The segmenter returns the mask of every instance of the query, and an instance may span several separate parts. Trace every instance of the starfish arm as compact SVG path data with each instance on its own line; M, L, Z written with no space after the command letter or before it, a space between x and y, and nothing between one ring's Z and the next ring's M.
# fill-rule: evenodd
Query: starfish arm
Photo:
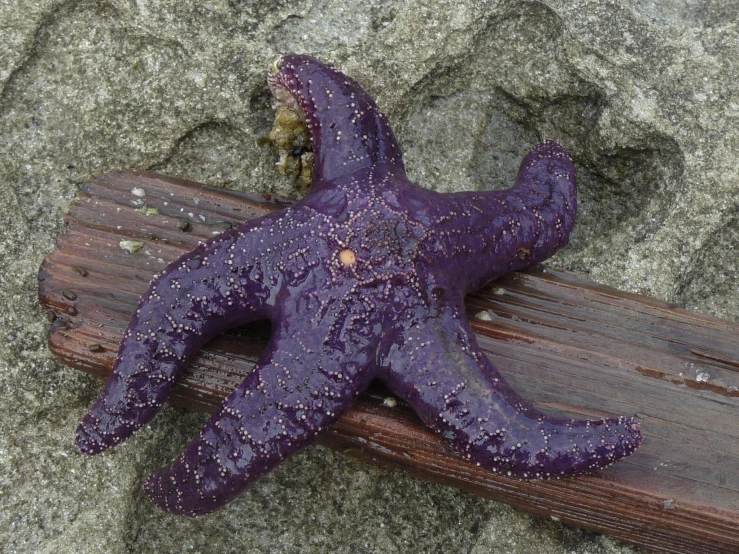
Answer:
M554 141L546 141L539 144L523 160L513 188L502 191L476 192L463 192L446 195L449 215L441 214L437 233L447 233L446 255L441 258L445 267L454 267L454 280L463 284L468 292L476 289L505 273L521 269L544 260L566 245L575 222L577 204L575 167L565 149Z
M549 418L531 407L509 387L479 348L460 305L456 309L447 308L443 317L429 319L402 335L388 355L387 369L380 376L394 392L406 399L426 424L440 434L456 451L469 460L497 473L524 479L541 479L577 476L609 465L634 451L641 441L640 426L634 418L621 417L590 421Z
M326 346L314 327L307 325L297 331L286 325L276 331L266 352L253 371L231 395L187 449L170 466L157 471L144 483L144 488L155 504L163 510L181 515L196 516L207 514L223 506L289 456L311 444L352 404L359 392L365 389L372 378L372 372L368 371L369 357L360 352Z
M405 175L401 152L387 118L380 110L371 96L365 92L359 84L334 68L321 63L310 56L298 55L290 55L280 58L278 71L267 78L275 97L285 104L299 108L306 121L312 139L315 162L311 192L319 191L326 182L349 176L361 170L372 169L383 164L397 175Z
M90 455L99 453L123 441L152 419L168 396L176 375L205 343L223 330L270 317L275 287L265 284L263 263L258 259L276 218L267 216L220 235L174 261L153 280L148 291L143 297L125 333L114 366L114 370L97 402L84 417L78 426L76 442L82 452ZM244 260L245 252L250 252L253 258Z

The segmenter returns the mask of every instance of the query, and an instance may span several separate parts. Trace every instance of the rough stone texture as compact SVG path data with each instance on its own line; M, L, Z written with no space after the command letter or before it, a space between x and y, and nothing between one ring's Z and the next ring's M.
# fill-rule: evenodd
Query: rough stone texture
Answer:
M477 497L372 468L320 448L312 448L286 463L221 512L194 522L155 511L138 489L146 473L170 461L204 422L204 416L168 408L134 440L100 457L86 459L74 452L74 425L101 389L95 380L56 363L46 348L46 322L36 300L36 269L62 229L62 215L83 181L116 167L157 170L239 190L290 193L293 183L276 175L273 152L255 142L269 131L273 116L264 71L280 51L306 52L335 63L366 86L393 121L412 179L438 190L508 187L523 154L540 138L557 138L571 150L578 165L581 186L580 215L571 244L552 263L588 272L596 280L734 320L739 318L739 179L737 159L739 148L739 3L714 0L618 0L472 1L216 1L192 4L175 0L0 2L0 407L0 551L9 553L128 552L542 552L623 553L633 551L608 539L540 520Z

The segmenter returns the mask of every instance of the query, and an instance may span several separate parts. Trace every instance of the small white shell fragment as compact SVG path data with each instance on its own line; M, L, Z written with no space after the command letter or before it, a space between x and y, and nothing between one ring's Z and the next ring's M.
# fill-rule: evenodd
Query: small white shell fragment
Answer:
M131 191L133 195L134 195L138 197L143 197L147 194L146 193L144 189L139 187L134 187Z

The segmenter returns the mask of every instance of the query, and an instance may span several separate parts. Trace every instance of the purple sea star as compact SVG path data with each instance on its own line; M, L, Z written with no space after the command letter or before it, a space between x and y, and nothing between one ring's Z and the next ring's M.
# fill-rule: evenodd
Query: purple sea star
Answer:
M121 442L153 418L167 398L177 374L209 339L229 328L264 319L272 320L272 338L260 362L173 465L156 471L143 486L156 505L170 512L193 516L208 513L224 505L290 455L314 442L375 378L382 380L465 458L495 472L524 479L571 477L604 467L633 452L641 442L640 426L632 417L581 421L548 418L525 403L509 386L481 352L465 315L464 296L500 275L542 261L566 244L577 213L575 167L565 150L553 141L542 142L524 159L514 186L506 191L441 194L413 185L406 177L401 152L385 115L354 80L308 56L285 56L268 82L278 100L300 110L311 133L315 159L311 193L292 207L243 224L184 255L155 278L131 320L104 393L78 426L77 445L84 454L96 454Z

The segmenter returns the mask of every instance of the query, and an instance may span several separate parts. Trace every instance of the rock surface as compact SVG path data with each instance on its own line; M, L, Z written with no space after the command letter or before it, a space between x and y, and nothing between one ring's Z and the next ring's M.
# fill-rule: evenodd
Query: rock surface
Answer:
M587 272L598 281L734 320L739 319L739 173L736 162L739 142L739 3L714 0L650 0L438 1L217 1L192 5L174 0L107 1L39 1L0 4L0 361L0 551L9 553L128 552L427 552L626 553L634 550L603 537L570 529L461 492L375 469L316 446L293 458L221 512L197 521L174 517L153 509L138 488L146 474L172 459L204 423L204 416L169 407L133 441L92 460L78 456L73 444L75 424L99 392L100 383L55 361L46 348L47 323L37 303L36 272L63 228L62 215L82 183L115 167L149 169L234 189L291 194L293 183L275 173L273 152L255 140L269 132L273 115L264 73L279 52L305 52L334 63L366 86L393 121L411 177L424 186L446 191L508 187L524 153L540 138L557 138L573 153L580 175L580 214L571 245L550 263Z

